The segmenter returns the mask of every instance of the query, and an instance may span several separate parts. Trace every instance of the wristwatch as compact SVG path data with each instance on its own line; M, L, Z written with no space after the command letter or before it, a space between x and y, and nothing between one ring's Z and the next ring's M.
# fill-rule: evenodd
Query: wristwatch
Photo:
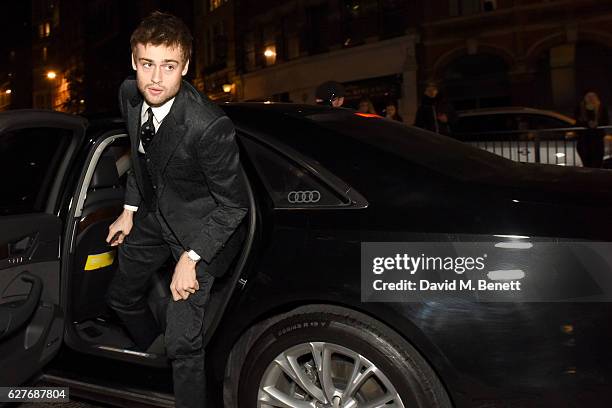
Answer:
M188 251L187 249L187 253L189 260L195 263L197 263L200 259L200 258L195 252L195 251L189 249Z

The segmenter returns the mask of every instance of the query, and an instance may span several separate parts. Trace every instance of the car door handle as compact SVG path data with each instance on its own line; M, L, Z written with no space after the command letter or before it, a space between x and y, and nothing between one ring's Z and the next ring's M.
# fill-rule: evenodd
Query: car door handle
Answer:
M31 288L25 300L23 300L7 303L0 306L0 340L9 336L31 319L32 316L38 306L42 292L42 281L39 277L26 272L20 275L21 280L32 284Z
M15 265L22 263L30 258L35 248L38 241L38 233L34 233L34 234L20 238L16 240L3 245L0 249L0 259L7 260L9 264Z

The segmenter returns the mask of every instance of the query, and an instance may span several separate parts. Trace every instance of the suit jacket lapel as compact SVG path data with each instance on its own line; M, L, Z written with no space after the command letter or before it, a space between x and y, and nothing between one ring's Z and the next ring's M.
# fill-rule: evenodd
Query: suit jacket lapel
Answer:
M143 186L142 173L142 169L140 167L140 162L138 156L138 150L140 138L139 130L140 118L140 114L143 100L138 91L133 97L128 100L127 107L127 116L126 118L127 122L128 134L130 138L132 159L132 165L135 171L135 175L140 185Z
M183 118L185 109L185 89L182 85L169 112L162 122L152 143L153 153L155 160L159 167L160 175L164 172L166 165L183 138L185 127Z
M132 149L135 153L137 151L139 144L140 137L139 132L140 115L142 107L142 103L143 99L138 95L136 95L129 100L127 112L127 120L128 132L131 139L131 143Z
M153 144L156 144L152 153L155 157L154 161L158 164L160 173L163 173L168 162L181 141L183 136L185 127L177 123L175 119L172 115L168 114L160 126L154 140Z

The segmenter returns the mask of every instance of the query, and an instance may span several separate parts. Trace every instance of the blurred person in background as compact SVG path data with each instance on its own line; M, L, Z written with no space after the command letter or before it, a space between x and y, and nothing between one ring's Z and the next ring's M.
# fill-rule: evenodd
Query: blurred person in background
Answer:
M399 114L395 103L390 101L386 104L385 111L385 116L387 119L394 120L401 122L403 122L402 118Z
M377 114L377 113L370 99L369 98L364 96L360 100L358 106L358 111L361 113L373 114Z
M592 90L588 90L576 108L575 114L576 122L576 126L587 128L578 133L577 150L584 167L601 168L604 154L604 142L605 130L598 127L609 125L609 117L607 108L601 101L597 93Z
M317 87L315 94L315 100L317 104L335 107L340 107L343 105L345 92L344 87L342 84L336 81L326 81Z
M451 132L451 124L454 118L454 112L451 105L440 95L439 87L436 82L429 81L426 85L421 101L421 103L417 111L414 126L449 136Z

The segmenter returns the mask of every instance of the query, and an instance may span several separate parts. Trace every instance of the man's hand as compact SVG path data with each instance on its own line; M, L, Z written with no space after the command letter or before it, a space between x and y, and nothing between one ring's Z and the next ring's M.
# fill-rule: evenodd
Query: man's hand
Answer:
M111 246L115 246L122 243L124 239L130 232L132 228L133 224L133 215L134 211L124 209L123 213L109 226L109 233L106 239L106 243L110 243ZM117 237L111 242L116 233Z
M184 251L178 261L175 268L170 287L174 301L177 301L181 299L186 300L190 294L199 289L199 284L196 275L196 262L190 259L186 251Z

